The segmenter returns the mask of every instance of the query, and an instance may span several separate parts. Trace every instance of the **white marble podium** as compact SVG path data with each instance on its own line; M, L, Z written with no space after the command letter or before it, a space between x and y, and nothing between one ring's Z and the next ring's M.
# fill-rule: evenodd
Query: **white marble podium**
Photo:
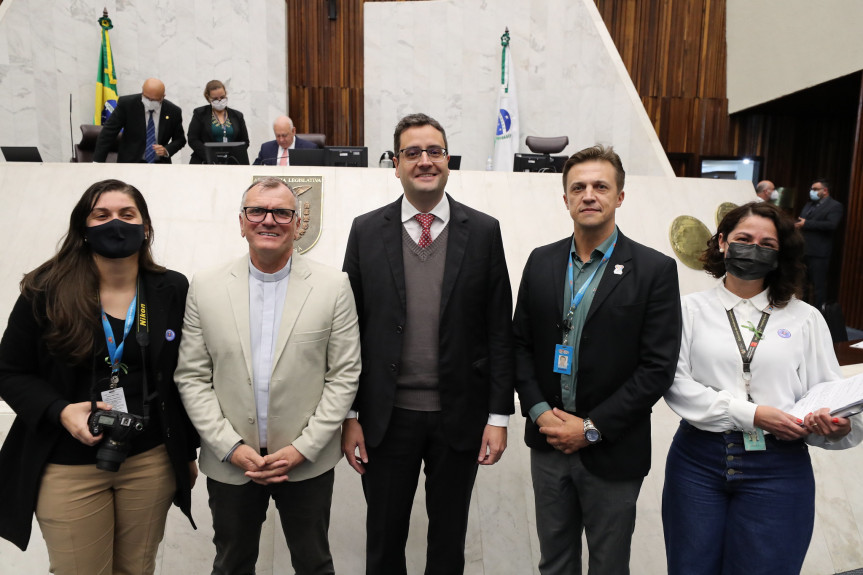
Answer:
M247 246L239 234L237 215L241 193L255 175L319 175L324 178L322 235L308 256L340 268L350 223L355 216L398 198L401 188L391 170L338 168L99 165L44 164L40 165L0 164L0 201L4 216L0 234L0 329L4 328L23 274L49 257L68 226L70 209L91 182L116 177L139 187L147 198L154 223L156 260L187 275L245 252ZM523 420L518 414L511 418L508 450L499 464L480 470L472 502L466 551L468 575L501 575L535 573L538 556L527 449L522 442ZM533 248L571 234L571 222L562 202L562 184L558 175L452 171L448 191L457 199L500 219L511 280L516 290L524 263ZM804 568L806 574L819 575L863 567L863 490L858 488L863 469L863 450L857 448L842 452L812 451L818 489L815 533ZM632 238L673 256L667 236L669 224L678 215L694 215L715 231L715 206L724 201L742 203L754 198L752 185L744 182L629 176L625 188L626 196L617 218L620 228ZM666 570L660 511L665 456L678 420L661 401L653 417L653 468L642 488L632 554L633 574L664 574ZM193 532L186 518L173 508L161 549L157 574L209 573L214 551L203 476L193 493L193 510L199 529ZM330 537L338 574L363 574L365 505L358 476L343 461L337 468ZM48 561L38 528L35 524L29 550L23 553L6 541L0 541L0 572L14 574L47 573ZM262 538L258 574L291 572L288 551L271 507ZM408 573L421 573L425 560L425 530L424 495L421 486L415 501L408 544ZM677 262L683 293L708 288L714 280ZM0 401L0 439L4 438L14 416Z

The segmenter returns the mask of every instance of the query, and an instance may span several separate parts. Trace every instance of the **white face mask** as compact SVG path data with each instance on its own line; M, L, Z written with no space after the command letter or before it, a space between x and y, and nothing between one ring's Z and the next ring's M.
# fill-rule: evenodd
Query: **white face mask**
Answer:
M811 201L817 201L820 199L818 193L818 191L811 188L809 194Z
M146 112L147 111L158 111L161 105L161 101L152 100L142 95L142 101Z
M211 104L212 108L218 111L226 110L228 102L227 97L221 99L215 100L211 100Z
M770 198L771 201L777 201L779 198L779 193L778 191L774 189L771 193Z

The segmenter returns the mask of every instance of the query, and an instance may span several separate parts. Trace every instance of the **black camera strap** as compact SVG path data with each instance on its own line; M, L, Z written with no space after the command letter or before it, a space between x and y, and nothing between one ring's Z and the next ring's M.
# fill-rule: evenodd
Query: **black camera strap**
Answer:
M136 329L136 339L141 351L142 373L143 418L145 427L149 422L149 410L151 397L148 393L148 386L147 363L146 350L149 345L149 323L146 293L139 273L138 278L138 297L137 301L138 305Z

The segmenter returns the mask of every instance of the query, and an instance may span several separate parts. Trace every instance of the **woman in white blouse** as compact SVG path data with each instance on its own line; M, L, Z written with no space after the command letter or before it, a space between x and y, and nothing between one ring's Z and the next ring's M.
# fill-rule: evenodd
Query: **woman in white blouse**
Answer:
M669 575L799 573L808 547L814 522L814 478L806 444L835 449L856 445L862 437L859 418L831 417L825 407L801 419L787 413L812 385L842 378L826 322L816 309L797 299L805 276L803 240L790 219L772 205L754 202L734 209L722 220L701 259L707 272L721 280L713 289L683 297L683 338L674 383L664 397L669 406L683 418L668 454L662 510Z

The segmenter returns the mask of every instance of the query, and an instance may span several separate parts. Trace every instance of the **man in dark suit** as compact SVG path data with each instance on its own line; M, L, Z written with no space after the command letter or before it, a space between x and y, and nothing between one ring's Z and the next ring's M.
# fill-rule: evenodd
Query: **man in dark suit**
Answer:
M803 208L795 225L802 232L805 242L805 250L808 278L814 289L814 293L808 298L810 303L820 310L826 301L828 278L834 233L841 221L844 210L842 205L830 196L829 182L821 177L812 183L809 194L810 200Z
M366 573L373 575L406 574L405 544L420 468L425 465L426 508L429 518L426 574L462 574L470 497L478 466L497 463L505 448L508 417L514 411L512 379L511 292L499 225L496 219L458 203L444 192L449 172L446 134L438 122L422 113L404 117L395 128L395 170L405 194L393 203L356 218L351 229L344 262L354 292L360 324L363 369L354 408L343 424L342 448L350 465L361 475L367 504Z
M295 148L306 149L317 149L318 147L315 143L296 137L296 129L291 119L287 116L280 116L274 121L273 130L276 139L262 144L258 155L252 165L290 165L290 150Z
M104 162L113 143L122 129L123 133L117 157L117 163L171 163L171 157L185 146L186 140L184 133L181 109L164 98L165 94L165 85L155 77L145 80L141 93L119 97L115 110L99 134L93 157L93 162Z
M514 319L516 381L522 412L527 418L524 440L531 449L531 466L541 558L538 570L544 575L581 573L581 533L586 530L591 575L629 574L630 543L635 524L636 502L643 479L650 469L650 414L653 405L672 384L680 345L681 317L676 263L671 258L627 238L615 225L615 212L624 200L624 169L614 149L594 145L571 156L563 168L564 200L574 224L574 235L534 250L527 261L520 286Z

